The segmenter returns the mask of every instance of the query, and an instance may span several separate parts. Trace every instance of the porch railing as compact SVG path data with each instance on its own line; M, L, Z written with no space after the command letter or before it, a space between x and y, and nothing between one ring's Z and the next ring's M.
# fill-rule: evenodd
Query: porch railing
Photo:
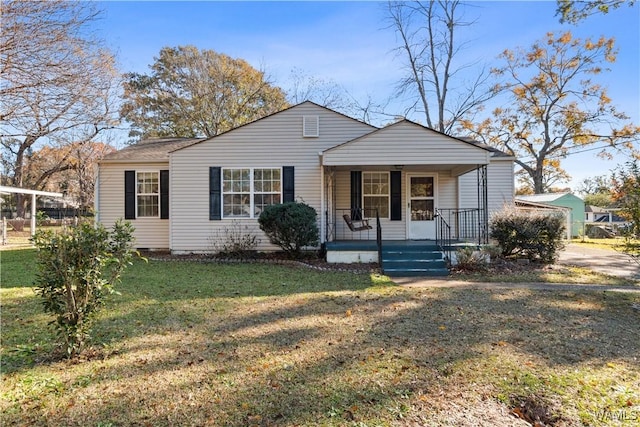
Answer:
M452 241L452 237L451 228L447 221L443 217L440 213L436 213L434 218L436 221L436 244L440 250L445 256L447 264L451 262Z
M488 244L488 228L486 212L484 209L475 208L453 209L445 209L437 209L437 215L445 221L450 227L452 240L463 240L476 242L478 244Z

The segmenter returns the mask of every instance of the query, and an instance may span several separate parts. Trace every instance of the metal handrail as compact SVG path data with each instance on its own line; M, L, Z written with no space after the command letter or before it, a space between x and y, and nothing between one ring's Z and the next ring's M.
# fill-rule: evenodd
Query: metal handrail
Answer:
M378 211L376 208L376 239L378 254L378 262L379 268L381 273L384 273L384 271L382 259L382 230Z
M445 255L445 259L448 264L452 263L451 262L452 243L451 230L451 226L447 222L442 215L439 210L436 210L436 215L435 213L434 219L436 219L436 244L439 248L441 252Z

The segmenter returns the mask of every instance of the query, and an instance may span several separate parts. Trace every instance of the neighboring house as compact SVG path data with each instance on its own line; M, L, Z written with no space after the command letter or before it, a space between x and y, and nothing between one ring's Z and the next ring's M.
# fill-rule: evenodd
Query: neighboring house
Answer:
M380 230L381 241L433 240L450 232L451 239L469 239L482 243L487 240L488 214L514 202L513 157L483 145L451 137L407 120L403 120L382 128L377 128L310 102L305 102L206 140L167 139L142 142L106 156L99 164L96 200L98 220L108 226L121 217L133 221L137 248L168 249L175 253L199 253L215 251L216 243L233 224L241 224L243 232L257 235L260 241L257 250L276 250L259 228L257 218L266 205L290 201L303 201L316 209L322 244L328 251L328 260L343 261L336 246L339 242L357 240L365 246L353 247L350 261L370 261L371 254L364 248L369 242L378 243L376 230ZM356 222L367 217L372 227L352 232L343 216Z
M571 209L570 215L571 235L573 237L581 236L584 232L585 214L585 206L584 202L581 198L570 193L548 193L546 194L541 194L522 196L516 196L516 201L523 201L555 206L565 207Z
M596 222L601 223L616 224L621 225L627 222L624 218L616 214L616 209L609 209L591 205L585 205L585 220L587 223Z

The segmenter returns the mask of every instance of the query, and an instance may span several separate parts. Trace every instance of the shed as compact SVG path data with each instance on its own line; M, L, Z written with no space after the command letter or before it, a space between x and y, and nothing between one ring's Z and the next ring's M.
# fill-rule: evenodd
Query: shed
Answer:
M571 237L577 237L583 234L585 221L585 203L581 198L571 193L548 193L544 194L540 194L523 196L516 196L516 200L538 203L554 206L565 207L571 209L570 215L571 233Z

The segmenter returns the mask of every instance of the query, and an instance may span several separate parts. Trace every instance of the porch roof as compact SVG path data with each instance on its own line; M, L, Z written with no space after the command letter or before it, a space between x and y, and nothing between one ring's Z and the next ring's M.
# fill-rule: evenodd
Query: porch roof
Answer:
M400 165L404 166L419 165L427 165L442 169L458 170L462 173L489 163L492 154L491 150L468 141L455 138L406 120L401 121L358 138L326 150L320 153L322 165L327 166L367 166Z

